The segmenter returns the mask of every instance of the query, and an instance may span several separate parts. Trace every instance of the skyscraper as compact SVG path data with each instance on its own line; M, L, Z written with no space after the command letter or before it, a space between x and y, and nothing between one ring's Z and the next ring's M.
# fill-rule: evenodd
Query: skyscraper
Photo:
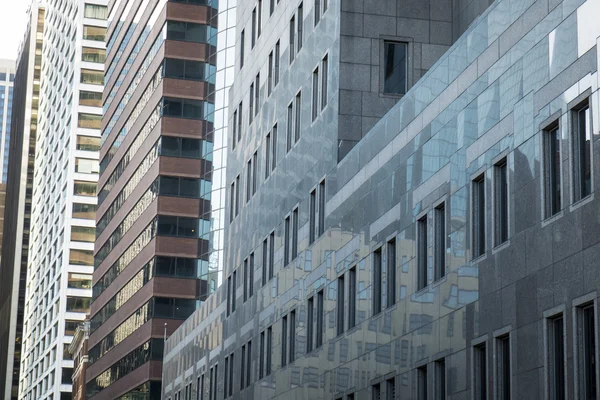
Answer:
M15 72L15 60L0 59L0 145L0 183L6 183L7 177L8 157L10 138L11 122Z
M212 239L222 233L216 225L210 223L220 215L211 209L212 185L212 166L215 154L220 157L222 145L212 138L216 119L223 119L222 105L217 113L215 102L227 93L215 91L216 75L216 5L211 1L172 1L162 0L122 1L110 2L100 162L93 298L91 310L87 383L87 397L93 399L115 399L125 395L137 398L160 398L163 336L174 331L218 284L218 261L208 259ZM217 192L224 204L222 190Z
M35 100L38 106L37 120L31 122L36 124L35 143L33 161L28 167L33 172L27 182L31 195L31 212L23 329L23 341L19 387L19 399L70 398L73 362L67 349L77 326L89 311L91 300L91 280L93 269L93 250L95 235L96 184L98 177L98 159L105 52L103 39L106 25L106 1L50 0L43 4L43 29L31 35L42 42L40 48L36 47L34 74L39 74L39 94Z
M19 396L19 388L23 340L23 324L27 270L28 265L32 194L40 84L45 10L40 4L33 2L29 10L28 25L21 46L17 64L13 105L13 114L11 120L11 138L9 146L9 157L12 161L7 176L7 191L5 209L4 229L11 234L3 235L2 254L0 261L0 320L5 322L0 325L0 396L4 399L17 400Z

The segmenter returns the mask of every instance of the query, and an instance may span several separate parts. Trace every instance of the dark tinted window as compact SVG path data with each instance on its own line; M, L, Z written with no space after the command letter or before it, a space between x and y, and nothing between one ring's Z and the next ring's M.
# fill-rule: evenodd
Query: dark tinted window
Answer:
M384 42L384 93L397 94L402 94L406 93L407 87L407 43L388 42Z

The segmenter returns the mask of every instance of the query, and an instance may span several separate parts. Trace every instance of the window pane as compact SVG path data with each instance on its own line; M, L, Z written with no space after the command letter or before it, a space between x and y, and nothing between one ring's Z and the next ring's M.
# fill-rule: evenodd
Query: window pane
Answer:
M106 30L107 29L103 27L89 26L84 26L83 29L83 39L88 40L103 41L101 42L105 41Z
M86 69L81 69L81 83L101 85L104 83L104 75L103 71L98 71Z
M183 113L183 100L181 99L163 98L163 115L168 116L181 117Z
M97 92L83 91L83 90L79 92L79 104L82 105L87 106L102 107L102 92Z
M99 63L104 63L106 59L106 49L101 49L86 47L82 47L82 61L92 62Z
M166 176L161 176L160 179L159 192L161 195L172 196L177 196L179 193L179 178Z
M169 216L162 216L162 215L158 217L158 224L157 233L160 235L166 235L177 236L177 217Z
M407 72L407 45L404 43L384 42L384 93L399 94L403 94L406 92Z
M72 297L68 296L67 299L66 310L72 312L88 312L92 298Z
M72 214L72 218L91 219L95 219L97 206L95 204L91 204L73 203Z
M199 197L200 193L200 183L198 179L188 178L180 178L180 190L179 195L182 197L191 197L195 198Z
M185 61L177 59L165 59L165 77L171 78L184 79L184 69Z
M82 128L91 129L101 129L101 125L102 117L101 115L90 114L86 113L78 113L78 127Z
M201 154L200 144L200 140L194 139L182 138L181 156L183 157L196 158L200 158Z
M194 100L186 99L184 102L183 113L183 117L188 118L202 118L203 112L202 113L203 102L199 100Z
M179 156L181 143L180 144L181 139L174 137L163 136L161 139L161 144L160 151L161 155L166 156Z
M84 13L84 17L86 18L99 19L106 20L108 15L107 7L105 6L98 5L92 4L85 4Z
M87 274L69 273L68 276L68 288L87 289L92 289L92 276Z
M77 265L92 266L94 265L93 251L89 250L70 249L69 264L73 265Z
M89 242L93 243L95 240L95 227L86 227L72 226L71 229L71 240L74 241Z
M75 181L74 184L74 195L89 196L95 196L96 192L96 183L92 182Z
M75 172L82 173L86 173L90 174L95 173L99 173L99 162L96 160L88 159L76 158Z
M77 150L92 151L100 151L100 137L81 136L77 136L77 143L76 148Z

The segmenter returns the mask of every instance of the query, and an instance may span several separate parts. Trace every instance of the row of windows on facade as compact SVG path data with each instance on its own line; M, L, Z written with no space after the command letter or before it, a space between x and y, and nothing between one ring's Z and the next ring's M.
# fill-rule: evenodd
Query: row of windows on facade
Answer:
M325 179L309 193L309 245L313 244L315 240L325 232ZM297 258L298 252L299 210L297 206L284 220L284 267ZM273 231L262 242L262 286L266 285L274 276L275 231ZM244 261L242 266L243 278L243 301L246 302L254 293L255 252L253 251ZM234 270L227 280L227 316L236 310L237 270Z
M301 50L303 43L303 30L304 26L303 7L303 1L298 6L296 13L291 17L290 24L290 32L289 36L290 44L290 64L294 61L296 54ZM255 47L256 43L262 32L262 24L263 0L258 0L258 4L254 8L252 12L251 29L251 50ZM314 13L314 26L316 27L320 20L322 15L328 10L328 0L315 0L313 9ZM243 68L245 59L245 29L242 29L240 36L240 69ZM275 0L269 0L269 15L271 16L275 9ZM278 66L279 60L279 41L276 51L277 57L275 61ZM280 0L276 0L278 5ZM296 18L298 22L296 25Z
M328 55L325 55L321 61L315 68L312 75L312 87L311 120L314 121L326 106L328 101ZM287 117L287 140L286 151L290 151L293 145L299 140L301 128L301 89L288 106ZM272 94L273 90L279 82L279 75L280 41L276 42L275 49L270 52L268 61L267 98ZM249 95L248 125L251 125L254 119L259 113L262 106L260 93L261 81L259 71L254 81L250 84ZM232 149L236 149L236 144L241 140L243 125L243 101L241 101L233 114L232 131ZM272 159L274 169L277 161L276 154L276 131L266 147L272 148L272 155L267 148L265 154L265 165L269 165L269 158ZM275 124L273 131L277 129ZM269 132L267 139L271 136Z

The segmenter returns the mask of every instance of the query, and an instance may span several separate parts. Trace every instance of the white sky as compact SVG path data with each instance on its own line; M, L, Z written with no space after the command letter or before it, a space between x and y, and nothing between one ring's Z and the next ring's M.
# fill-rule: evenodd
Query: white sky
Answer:
M0 0L0 58L11 59L16 59L19 45L24 36L26 25L26 11L28 6L32 0Z

